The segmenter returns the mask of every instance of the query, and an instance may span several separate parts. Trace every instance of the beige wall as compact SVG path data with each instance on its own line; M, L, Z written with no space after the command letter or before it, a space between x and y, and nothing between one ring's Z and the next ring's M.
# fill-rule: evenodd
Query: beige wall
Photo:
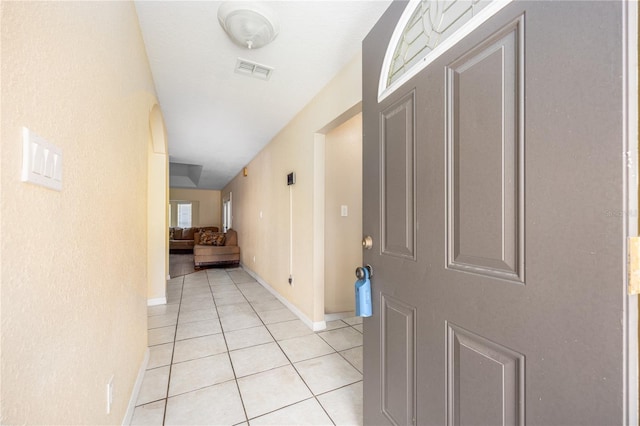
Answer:
M170 201L189 201L196 202L199 206L196 210L194 204L193 221L192 226L216 226L221 229L222 228L221 211L221 191L215 190L189 189L170 188ZM175 220L177 213L172 205L172 226L175 226Z
M361 102L361 56L357 55L248 165L248 176L244 177L241 172L223 189L222 194L233 193L233 226L238 232L242 263L257 274L303 313L312 322L324 321L324 246L318 243L323 237L324 208L318 209L318 204L323 205L324 188L319 196L315 193L319 186L324 186L324 164L317 160L318 132L345 112ZM286 175L293 170L296 174L297 183L290 187L286 186ZM290 254L293 260L292 272L294 280L293 287L288 284ZM289 247L290 225L293 230L293 248Z
M325 291L325 313L354 311L354 269L362 263L362 115L360 113L326 134L325 141ZM342 216L341 207L347 206L347 216Z
M0 419L3 424L121 424L132 389L146 350L147 248L147 160L149 144L149 112L156 102L151 75L132 2L1 2L1 178L0 205L1 301L0 374L2 378ZM61 149L64 157L62 192L20 182L22 156L21 129L24 125ZM106 415L106 384L113 374L114 402L111 415Z

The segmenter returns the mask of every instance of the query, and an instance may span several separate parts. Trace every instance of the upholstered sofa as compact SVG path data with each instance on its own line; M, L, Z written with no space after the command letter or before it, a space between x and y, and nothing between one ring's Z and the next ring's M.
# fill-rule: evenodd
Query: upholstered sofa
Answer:
M195 244L194 239L195 233L204 230L210 230L217 232L219 228L212 226L207 227L193 228L187 228L173 227L169 228L169 247L170 253L175 252L192 251Z
M207 238L198 232L193 235L196 242L193 249L194 257L194 263L196 268L200 268L204 266L227 265L237 265L240 261L240 249L238 245L237 232L230 228L225 234L217 233L211 238ZM212 245L221 242L223 239L223 245ZM225 238L220 238L222 234ZM212 239L217 241L213 242Z

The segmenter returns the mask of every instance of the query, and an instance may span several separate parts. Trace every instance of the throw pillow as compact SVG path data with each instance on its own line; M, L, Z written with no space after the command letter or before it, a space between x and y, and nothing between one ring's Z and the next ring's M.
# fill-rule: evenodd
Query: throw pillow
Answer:
M213 231L205 231L200 233L200 240L199 244L204 245L214 245L214 235Z
M225 242L225 237L224 233L216 232L210 230L206 230L200 234L200 240L199 244L203 245L224 246Z
M215 240L214 245L219 246L224 246L225 244L226 238L224 233L219 232L215 232L214 234L214 238Z

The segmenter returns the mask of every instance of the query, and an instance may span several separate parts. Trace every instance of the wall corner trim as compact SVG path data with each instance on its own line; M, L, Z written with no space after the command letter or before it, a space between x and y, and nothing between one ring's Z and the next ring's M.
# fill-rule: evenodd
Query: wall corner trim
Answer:
M123 419L122 426L130 425L133 418L135 407L136 402L141 388L145 373L148 365L150 354L149 348L146 347L143 360L139 369L138 373L129 401L128 405L127 410Z
M147 300L147 306L154 306L161 305L165 305L167 304L167 300L166 297L162 297L158 298L152 298Z
M256 273L241 263L241 267L260 284L272 294L299 318L307 326L314 331L320 331L326 329L326 321L322 321L314 322L295 306L285 298L267 283Z

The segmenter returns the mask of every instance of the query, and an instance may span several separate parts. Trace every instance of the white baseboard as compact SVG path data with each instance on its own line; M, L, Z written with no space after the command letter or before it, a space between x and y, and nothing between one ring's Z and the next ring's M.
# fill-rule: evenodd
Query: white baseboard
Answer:
M295 306L285 298L267 283L256 273L241 263L241 267L259 283L271 293L300 319L307 326L314 331L320 331L326 329L326 320L314 322Z
M317 322L312 322L311 328L314 332L319 331L325 330L327 328L326 321L321 321Z
M150 354L149 348L146 348L144 357L141 365L134 385L125 416L122 423L123 426L130 425L134 414L135 406L142 384L149 360Z
M166 305L167 303L167 299L166 297L163 297L159 298L147 299L147 306L153 306L162 305Z

